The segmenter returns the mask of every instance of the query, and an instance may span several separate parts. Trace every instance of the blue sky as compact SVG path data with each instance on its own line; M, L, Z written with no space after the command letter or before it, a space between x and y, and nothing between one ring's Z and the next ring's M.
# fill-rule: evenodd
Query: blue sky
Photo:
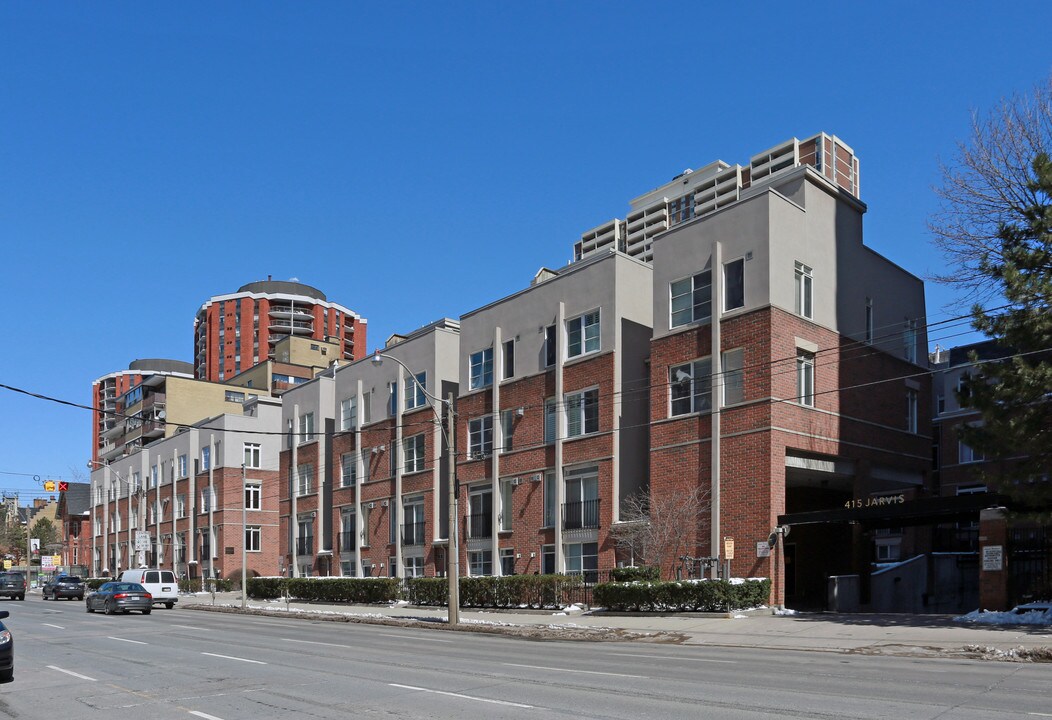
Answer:
M93 380L143 357L191 360L193 315L206 298L270 276L307 283L369 319L369 348L445 315L454 317L524 287L538 267L565 265L581 232L626 211L629 199L716 158L737 164L783 140L824 131L841 136L860 156L866 244L923 278L941 268L926 229L940 160L952 158L956 141L967 137L971 113L1042 81L1052 69L1047 39L1052 13L1049 3L726 3L529 2L241 3L0 3L0 221L6 330L0 355L0 383L87 405ZM42 495L32 476L74 478L90 455L90 412L0 390L0 490ZM941 320L953 298L944 288L928 284L929 316Z

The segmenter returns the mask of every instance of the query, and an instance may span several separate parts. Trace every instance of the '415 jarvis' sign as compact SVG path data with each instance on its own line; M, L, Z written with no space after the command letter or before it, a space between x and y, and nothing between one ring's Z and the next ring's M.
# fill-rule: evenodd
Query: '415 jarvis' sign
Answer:
M845 502L844 507L848 509L854 509L887 506L905 504L905 499L904 494L872 497L866 498L850 499Z

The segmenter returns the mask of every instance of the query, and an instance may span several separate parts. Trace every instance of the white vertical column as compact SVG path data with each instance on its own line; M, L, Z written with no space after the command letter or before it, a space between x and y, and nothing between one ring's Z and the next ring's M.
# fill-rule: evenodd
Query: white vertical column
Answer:
M712 375L710 384L712 401L710 450L711 454L710 489L711 507L710 534L710 556L716 558L720 556L720 538L721 534L720 517L720 483L721 479L720 456L721 413L723 406L723 389L721 339L721 328L723 289L724 284L721 243L714 240L712 249L711 276L711 364ZM712 578L717 578L719 574L719 562L712 564Z
M556 353L555 364L555 404L556 408L554 468L555 501L554 516L555 572L565 573L565 557L562 538L563 508L565 492L563 478L563 445L567 421L563 368L565 356L563 334L565 318L565 304L561 301L558 306L554 335Z
M494 328L493 347L493 376L491 390L492 407L491 418L492 436L492 449L490 461L491 503L491 522L492 532L490 544L492 562L491 571L493 575L500 575L499 548L500 516L505 510L502 506L502 498L500 492L500 448L503 442L503 429L501 423L500 380L504 376L503 361L502 332L501 326Z

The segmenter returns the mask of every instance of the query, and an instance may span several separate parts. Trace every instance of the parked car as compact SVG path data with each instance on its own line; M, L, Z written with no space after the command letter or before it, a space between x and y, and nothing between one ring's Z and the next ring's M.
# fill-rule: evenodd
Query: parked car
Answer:
M14 644L12 634L1 621L0 624L0 681L7 682L13 679L14 667ZM0 611L0 620L5 619L10 616L8 611Z
M69 599L75 598L79 600L83 600L85 593L85 584L80 577L67 575L61 575L51 579L43 586L42 593L43 600L47 600L49 596L56 601L60 596Z
M174 572L170 570L163 570L156 568L140 568L123 571L120 580L124 582L138 583L144 587L152 594L154 605L163 605L168 609L172 609L178 600L179 586Z
M20 572L10 571L0 572L0 597L7 597L24 601L27 587L25 575Z
M152 595L141 585L137 583L119 582L107 582L100 586L98 590L88 595L85 601L86 612L91 613L97 610L109 615L119 611L126 614L132 610L139 610L145 615L151 614L153 602Z

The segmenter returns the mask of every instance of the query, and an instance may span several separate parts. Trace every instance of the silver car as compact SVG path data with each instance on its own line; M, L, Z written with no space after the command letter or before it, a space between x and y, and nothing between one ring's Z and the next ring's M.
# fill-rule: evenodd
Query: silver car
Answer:
M126 614L132 610L141 611L145 616L152 612L152 595L141 585L137 583L121 582L107 582L86 597L85 603L86 611L91 614L97 610L109 615L119 611Z

